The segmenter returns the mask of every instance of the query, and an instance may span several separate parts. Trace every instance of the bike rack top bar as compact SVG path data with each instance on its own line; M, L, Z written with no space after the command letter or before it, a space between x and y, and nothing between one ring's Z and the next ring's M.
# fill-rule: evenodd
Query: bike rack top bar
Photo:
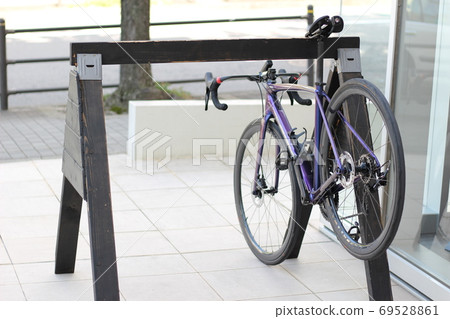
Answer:
M301 38L291 39L248 39L226 40L200 40L178 41L123 41L113 42L71 43L71 65L76 65L78 54L102 54L102 65L121 64L131 64L186 62L227 61L281 59L317 59L317 40ZM342 37L340 38L328 38L324 40L325 51L324 58L338 59L337 48L360 48L360 37Z

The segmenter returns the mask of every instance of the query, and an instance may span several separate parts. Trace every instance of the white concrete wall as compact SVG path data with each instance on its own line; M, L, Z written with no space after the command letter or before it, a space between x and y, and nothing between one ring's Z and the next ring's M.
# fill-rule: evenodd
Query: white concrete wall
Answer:
M128 164L144 171L150 160L155 165L163 165L172 158L193 158L194 162L208 157L229 158L234 158L237 143L244 129L252 120L261 117L262 104L260 100L229 100L225 102L230 106L227 111L219 111L210 103L208 112L204 111L204 102L199 100L166 100L162 101L132 101L129 105L129 128L127 154L128 152ZM302 127L306 127L310 136L312 132L313 116L313 107L307 107L298 105L290 106L285 99L285 110L291 120L292 127L298 127L300 132Z

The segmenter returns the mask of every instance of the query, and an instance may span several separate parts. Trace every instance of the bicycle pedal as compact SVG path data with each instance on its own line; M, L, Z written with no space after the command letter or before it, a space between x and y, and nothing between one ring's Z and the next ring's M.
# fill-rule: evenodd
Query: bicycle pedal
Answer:
M288 158L284 158L278 157L275 162L277 170L287 170L288 168Z

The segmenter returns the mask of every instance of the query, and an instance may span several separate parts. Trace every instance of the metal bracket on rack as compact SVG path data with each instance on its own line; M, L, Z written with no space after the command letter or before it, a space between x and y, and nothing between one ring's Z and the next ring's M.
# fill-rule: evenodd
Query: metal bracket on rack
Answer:
M102 80L102 58L101 54L78 54L77 57L77 70L81 81L82 80Z
M336 63L337 65L338 73L346 72L349 73L362 73L361 67L360 50L351 48L349 49L343 48L338 50L338 58Z

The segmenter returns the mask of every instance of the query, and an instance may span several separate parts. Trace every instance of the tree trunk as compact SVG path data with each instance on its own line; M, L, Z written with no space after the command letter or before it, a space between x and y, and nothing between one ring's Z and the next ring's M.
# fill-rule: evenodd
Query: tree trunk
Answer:
M128 101L140 99L160 99L164 98L163 92L155 88L155 84L152 78L151 68L150 64L131 64L120 66L120 81L118 89L110 96L105 101L105 105L110 108L128 108ZM150 26L150 0L121 0L121 41L150 40L149 30Z
M140 40L149 40L150 0L121 0L121 41ZM120 84L119 88L124 94L124 96L130 95L139 94L140 89L148 88L154 84L151 77L151 69L149 64L143 65L131 64L129 65L120 65Z

